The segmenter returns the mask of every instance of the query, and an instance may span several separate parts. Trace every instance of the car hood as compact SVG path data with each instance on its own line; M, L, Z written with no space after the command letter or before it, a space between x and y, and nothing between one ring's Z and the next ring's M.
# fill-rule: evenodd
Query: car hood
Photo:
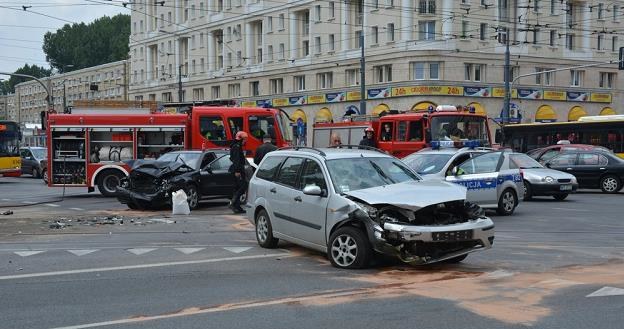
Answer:
M347 192L345 194L365 202L371 205L388 204L403 208L409 209L414 211L430 205L451 201L466 199L466 188L459 185L441 181L431 180L425 180L421 181L412 181L388 185Z
M549 176L555 179L575 179L575 177L568 173L557 170L546 168L530 168L526 169L522 169L524 174L525 178L532 179L540 179L544 177Z
M160 178L179 173L184 172L193 171L194 169L182 163L175 161L165 161L143 160L136 160L133 164L131 172L131 176L135 176L141 174L150 176L156 178Z

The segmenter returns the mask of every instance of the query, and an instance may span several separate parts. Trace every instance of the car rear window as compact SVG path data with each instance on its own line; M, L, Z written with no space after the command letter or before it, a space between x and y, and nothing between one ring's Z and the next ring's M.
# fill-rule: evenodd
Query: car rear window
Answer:
M256 177L267 180L273 181L274 177L285 157L281 156L269 156L262 162L260 167L259 167L257 172Z

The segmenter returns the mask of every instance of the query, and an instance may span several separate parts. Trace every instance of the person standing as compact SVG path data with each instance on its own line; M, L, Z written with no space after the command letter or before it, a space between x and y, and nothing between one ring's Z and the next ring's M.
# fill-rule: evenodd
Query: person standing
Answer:
M232 164L229 169L229 172L234 174L235 184L235 191L229 206L234 213L243 213L244 211L240 205L240 199L247 189L247 183L245 169L246 160L243 148L248 138L248 134L242 130L236 133L234 142L230 145L230 160Z
M254 163L258 166L266 154L272 151L277 150L277 147L273 144L272 143L272 139L269 135L265 135L263 139L263 144L262 144L256 149L254 157Z
M360 141L359 145L363 146L376 147L376 145L374 137L374 129L371 127L367 127L365 130L365 134L364 138Z
M335 147L337 146L342 145L341 139L340 135L336 132L333 132L330 137L330 140L329 147Z

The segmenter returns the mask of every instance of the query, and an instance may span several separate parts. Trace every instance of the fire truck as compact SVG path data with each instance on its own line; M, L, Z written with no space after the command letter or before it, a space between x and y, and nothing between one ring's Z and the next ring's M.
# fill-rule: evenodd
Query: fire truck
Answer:
M357 145L364 136L365 128L374 128L374 137L377 147L397 157L401 158L429 146L432 140L441 140L452 141L460 147L462 143L469 140L476 141L482 146L492 146L487 116L475 113L474 108L468 108L463 106L441 105L435 108L431 107L426 111L405 113L394 113L380 117L374 116L349 116L344 118L342 122L332 123L316 123L313 127L313 147L328 147L331 134L338 134L343 144Z

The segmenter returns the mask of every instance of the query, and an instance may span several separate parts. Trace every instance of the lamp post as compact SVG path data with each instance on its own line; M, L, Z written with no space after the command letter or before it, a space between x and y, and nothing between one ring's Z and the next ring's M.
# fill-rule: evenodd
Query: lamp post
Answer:
M509 32L509 28L506 28L505 33L505 49L504 80L505 94L503 107L501 115L502 123L505 124L509 123L509 111L511 95L510 82L510 57L509 40L510 36Z
M366 113L366 93L365 70L365 46L364 41L365 43L364 32L365 34L364 27L364 0L360 0L360 5L361 15L360 19L361 27L361 31L359 40L360 44L361 51L360 60L360 95L361 93L360 100L360 114L365 115Z

